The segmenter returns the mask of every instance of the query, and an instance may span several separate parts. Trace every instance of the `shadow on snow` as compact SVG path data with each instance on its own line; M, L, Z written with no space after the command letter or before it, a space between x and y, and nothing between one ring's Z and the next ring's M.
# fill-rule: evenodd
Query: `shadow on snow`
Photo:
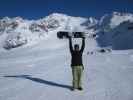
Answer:
M2 77L11 78L16 78L27 79L35 82L40 83L47 85L59 87L69 89L71 89L71 86L57 83L55 82L44 80L39 78L33 77L30 75L10 75L8 76L4 76Z

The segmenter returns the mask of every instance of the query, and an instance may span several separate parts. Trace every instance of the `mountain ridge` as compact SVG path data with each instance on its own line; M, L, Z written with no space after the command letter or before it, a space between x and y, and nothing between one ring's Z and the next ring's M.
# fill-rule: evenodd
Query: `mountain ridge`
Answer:
M36 43L39 43L39 41L49 37L50 34L54 34L58 31L67 31L71 32L74 31L78 31L85 32L90 34L94 34L98 35L98 38L95 40L98 42L99 46L109 46L112 44L107 42L112 41L110 38L111 38L112 31L116 29L120 24L126 22L124 21L129 21L129 23L132 23L133 21L133 14L129 13L124 13L114 12L110 14L106 14L99 20L98 20L92 17L85 18L81 17L75 17L64 14L58 13L53 13L49 15L44 17L37 20L32 20L24 19L21 17L15 17L11 18L7 17L2 17L4 18L0 19L0 42L1 42L0 46L1 48L10 49L25 45L32 45ZM105 34L111 33L110 35L106 36L107 35L102 36L101 33L107 33ZM103 40L105 40L103 43L105 42L106 45L101 45L101 44Z

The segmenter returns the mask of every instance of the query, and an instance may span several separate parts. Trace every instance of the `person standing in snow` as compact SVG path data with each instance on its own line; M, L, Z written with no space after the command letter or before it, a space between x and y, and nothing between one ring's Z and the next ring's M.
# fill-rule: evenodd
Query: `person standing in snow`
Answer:
M85 46L85 39L83 36L82 40L82 44L81 49L79 49L79 45L77 44L74 45L74 50L72 44L72 39L73 38L69 37L69 46L72 59L71 60L71 65L73 78L73 82L72 80L73 85L72 90L78 89L79 90L83 90L82 85L81 87L82 83L81 85L82 80L82 76L84 68L82 61L82 56Z

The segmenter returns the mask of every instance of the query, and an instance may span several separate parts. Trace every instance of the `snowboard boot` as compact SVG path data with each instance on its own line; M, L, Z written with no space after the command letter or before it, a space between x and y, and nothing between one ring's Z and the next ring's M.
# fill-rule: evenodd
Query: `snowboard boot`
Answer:
M82 91L84 89L81 87L79 87L78 90Z

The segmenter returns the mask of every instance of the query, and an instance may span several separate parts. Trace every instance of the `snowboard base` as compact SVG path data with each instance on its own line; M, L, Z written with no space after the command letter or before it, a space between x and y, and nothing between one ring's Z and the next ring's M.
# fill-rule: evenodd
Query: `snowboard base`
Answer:
M57 36L59 39L70 38L70 37L73 38L81 38L85 37L85 33L83 32L69 32L63 31L59 31L58 33L57 31Z

